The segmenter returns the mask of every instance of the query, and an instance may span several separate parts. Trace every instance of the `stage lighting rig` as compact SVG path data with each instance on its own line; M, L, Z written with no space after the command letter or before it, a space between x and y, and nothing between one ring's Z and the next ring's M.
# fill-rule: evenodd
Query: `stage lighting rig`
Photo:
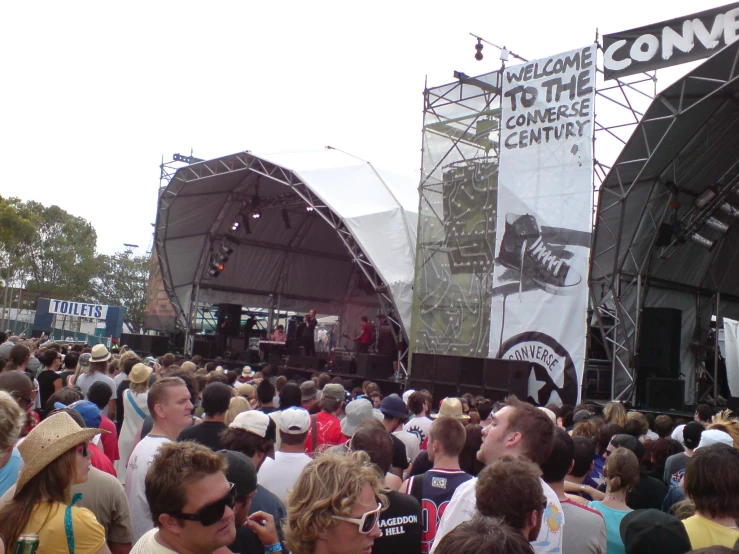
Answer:
M312 212L314 211L314 207L310 205L306 206L306 211L308 212Z
M281 216L286 229L291 230L292 229L290 221L289 216L288 210L286 208L282 208L281 212Z
M482 39L478 37L476 46L475 47L476 52L474 57L477 61L481 61L483 59L483 55L482 52L483 48Z
M251 231L249 219L249 214L246 212L241 212L240 215L242 223L244 229L246 234L249 235L251 234Z
M251 217L254 219L260 219L262 214L261 213L260 211L254 211L256 212L252 212Z

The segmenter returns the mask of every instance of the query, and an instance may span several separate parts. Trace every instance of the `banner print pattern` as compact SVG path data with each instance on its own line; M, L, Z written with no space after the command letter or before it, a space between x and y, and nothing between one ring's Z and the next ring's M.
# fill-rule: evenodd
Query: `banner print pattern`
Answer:
M495 264L491 306L490 357L531 361L535 369L529 377L529 396L538 403L577 404L583 373L586 331L587 279L591 227L592 153L596 60L595 45L505 69L503 82Z

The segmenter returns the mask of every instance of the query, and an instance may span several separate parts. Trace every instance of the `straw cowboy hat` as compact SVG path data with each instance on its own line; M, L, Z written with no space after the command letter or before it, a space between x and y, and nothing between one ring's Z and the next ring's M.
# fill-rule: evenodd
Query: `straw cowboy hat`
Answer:
M64 412L59 412L45 419L30 432L18 448L24 463L16 484L16 495L30 479L34 477L52 462L70 449L100 433L110 433L105 430L94 428L81 428L70 415Z
M448 397L443 400L438 414L432 414L430 417L435 419L441 417L449 417L463 421L469 420L469 416L464 414L461 402L458 398Z

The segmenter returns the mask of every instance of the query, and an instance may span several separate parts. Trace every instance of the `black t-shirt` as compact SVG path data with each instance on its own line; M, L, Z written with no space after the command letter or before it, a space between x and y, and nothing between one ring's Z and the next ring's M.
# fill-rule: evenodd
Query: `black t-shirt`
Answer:
M69 381L69 377L74 375L75 374L75 370L64 370L59 374L62 379L62 386L66 388L69 384L68 379Z
M54 371L46 369L39 373L37 378L39 385L39 392L41 404L41 408L44 409L49 398L54 392L54 384L56 380L61 379L61 376Z
M203 421L201 424L188 427L182 431L178 437L177 441L194 441L210 448L215 452L224 448L220 439L220 434L228 428L223 422L209 421Z
M400 468L404 470L408 468L409 464L406 452L406 448L404 443L401 440L391 433L390 435L393 441L394 445L393 452L392 467Z
M643 509L654 509L661 510L663 502L667 494L668 490L667 486L661 481L649 476L643 469L640 473L638 484L627 494L626 503L632 510ZM605 482L597 488L604 493L606 489Z
M389 506L380 516L379 525L382 536L376 539L372 548L372 554L421 554L421 526L422 522L421 507L417 500L409 495L403 494L396 491L385 492L389 502Z
M120 435L124 418L124 411L123 398L125 391L129 389L131 383L128 379L124 379L117 387L116 406L116 426L119 437Z
M420 475L433 468L433 463L429 459L427 450L422 450L413 462L413 466L410 475L413 476Z
M235 554L264 554L264 545L263 545L254 531L247 527L242 527L236 529L236 539L228 548Z

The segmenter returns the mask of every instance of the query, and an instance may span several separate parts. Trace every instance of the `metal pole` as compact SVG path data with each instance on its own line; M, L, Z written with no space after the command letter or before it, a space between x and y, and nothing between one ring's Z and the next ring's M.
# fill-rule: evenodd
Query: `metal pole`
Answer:
M718 374L719 341L719 332L720 310L720 292L717 291L716 298L716 311L715 315L716 319L715 328L714 360L713 376L714 384L714 399L715 405L718 405L718 382L717 378Z
M620 274L616 274L615 288L613 291L614 306L615 314L615 325L613 331L613 335L614 347L612 353L611 399L612 401L615 397L616 379L617 357L619 355L618 342L619 324L621 316L619 309L618 294L620 294Z

